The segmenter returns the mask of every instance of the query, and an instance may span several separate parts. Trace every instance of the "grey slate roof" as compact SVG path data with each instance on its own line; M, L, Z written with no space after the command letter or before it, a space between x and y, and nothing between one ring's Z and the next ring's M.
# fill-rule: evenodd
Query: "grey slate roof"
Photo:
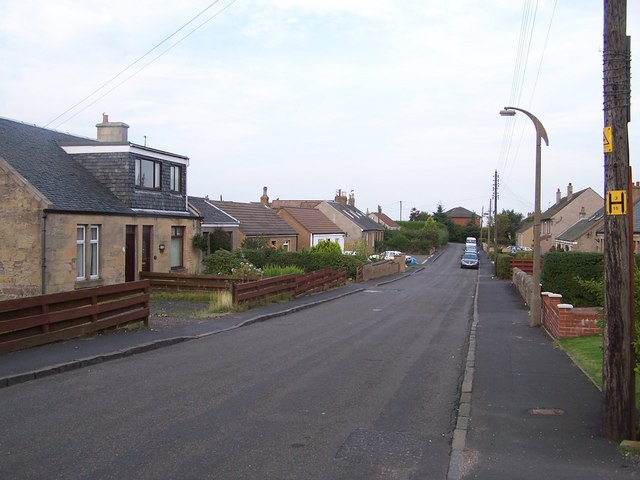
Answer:
M91 173L78 163L59 146L63 144L97 144L97 141L71 135L11 120L0 118L0 156L54 204L52 210L58 211L121 214L130 214L134 212L126 206L106 187L99 182Z
M575 242L589 230L601 222L604 217L604 208L601 208L589 217L581 219L557 237L555 240L567 242Z
M206 198L196 197L189 196L188 199L189 205L195 209L202 216L204 224L220 226L227 226L231 227L239 225L239 221L210 203Z
M327 201L326 203L331 206L339 212L345 217L349 219L357 225L364 231L384 231L384 227L380 225L366 215L355 207L345 204L333 201Z
M245 235L254 236L263 236L286 235L297 236L297 232L281 218L277 214L274 210L260 203L245 203L226 201L218 201L210 200L209 202L213 205L240 222L240 229Z
M633 209L633 231L634 235L640 235L640 198L634 202ZM599 228L596 233L598 235L604 235L604 226L601 227L603 228Z

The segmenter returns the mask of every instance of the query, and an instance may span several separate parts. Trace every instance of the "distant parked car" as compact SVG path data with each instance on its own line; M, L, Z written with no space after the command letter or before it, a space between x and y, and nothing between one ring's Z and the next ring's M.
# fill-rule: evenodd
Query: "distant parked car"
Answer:
M478 269L479 267L479 259L477 254L472 252L466 252L461 259L461 265L460 263L461 268L465 268Z

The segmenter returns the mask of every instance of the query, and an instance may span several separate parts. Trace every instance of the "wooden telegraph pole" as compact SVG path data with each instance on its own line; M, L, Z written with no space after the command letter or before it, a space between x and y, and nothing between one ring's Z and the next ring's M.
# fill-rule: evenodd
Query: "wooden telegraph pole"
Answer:
M626 0L604 0L604 143L605 177L605 248L604 257L605 279L605 323L603 339L604 359L603 363L602 424L603 435L611 440L635 439L635 388L634 369L635 361L632 342L634 338L634 320L632 316L632 289L630 272L633 265L633 258L630 254L631 238L627 208L633 193L629 189L629 152L627 123L629 119L630 91L630 55L626 33Z

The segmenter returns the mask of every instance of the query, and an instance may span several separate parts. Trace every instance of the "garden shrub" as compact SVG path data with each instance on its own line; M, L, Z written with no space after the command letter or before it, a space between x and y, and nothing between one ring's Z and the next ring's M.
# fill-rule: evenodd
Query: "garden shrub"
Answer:
M595 280L602 281L604 273L604 256L600 253L574 252L548 252L543 257L543 265L541 274L542 290L562 294L563 302L571 304L576 307L597 306L601 301L594 289L585 288L577 279L586 281Z

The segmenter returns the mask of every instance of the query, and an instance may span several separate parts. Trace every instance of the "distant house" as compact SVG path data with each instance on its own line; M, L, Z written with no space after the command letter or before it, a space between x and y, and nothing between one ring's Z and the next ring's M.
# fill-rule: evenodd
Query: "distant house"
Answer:
M568 251L591 252L604 252L604 229L605 215L604 206L590 216L586 218L582 218L573 225L559 235L555 240L555 246L557 250ZM634 233L634 249L636 253L640 252L640 182L636 182L633 186L633 199L634 203L633 212L634 217L633 221Z
M517 246L533 248L533 220L531 217L524 220L516 232L516 244Z
M130 143L128 139L128 124L110 121L105 114L101 123L97 124L97 141L0 118L0 190L3 201L0 207L0 299L14 298L59 292L136 280L140 271L195 271L198 265L196 252L192 249L190 240L199 227L199 218L188 210L186 193L188 157Z
M272 209L264 203L260 202L243 203L239 202L208 200L208 203L239 222L237 233L232 239L232 249L241 247L246 238L264 238L271 247L282 248L288 251L298 251L298 233Z
M466 226L469 222L473 222L477 226L479 227L481 223L481 219L478 215L471 211L463 207L456 207L445 212L445 215L455 224L462 226Z
M562 197L559 188L556 193L556 203L546 211L541 214L541 252L544 253L550 250L555 244L556 238L579 220L590 216L603 207L604 200L599 194L589 187L574 193L572 183L568 184L566 197Z
M361 241L372 248L375 248L376 242L381 242L384 238L384 228L355 207L355 197L353 193L348 197L339 189L333 201L325 200L283 200L277 199L272 202L271 206L276 209L283 207L315 208L319 210L332 222L345 232L346 236L345 241L345 249L350 251L357 242Z
M346 233L327 218L320 210L313 208L282 207L277 210L277 214L291 226L298 234L298 245L299 249L309 248L315 246L322 241L329 241L338 243L343 251Z
M392 230L400 230L400 225L389 217L389 216L383 213L381 206L378 206L378 212L371 212L367 215L377 223L387 229Z
M192 212L202 218L200 226L201 232L207 239L208 253L210 253L211 242L209 239L211 235L221 234L227 236L229 248L234 244L234 239L236 239L235 243L238 243L237 239L239 234L239 230L240 222L217 207L210 202L208 197L196 197L188 196L189 206Z
M597 232L602 229L604 222L604 207L589 216L580 219L574 224L555 238L555 249L562 251L591 252L603 251L601 245L602 241L597 238Z

